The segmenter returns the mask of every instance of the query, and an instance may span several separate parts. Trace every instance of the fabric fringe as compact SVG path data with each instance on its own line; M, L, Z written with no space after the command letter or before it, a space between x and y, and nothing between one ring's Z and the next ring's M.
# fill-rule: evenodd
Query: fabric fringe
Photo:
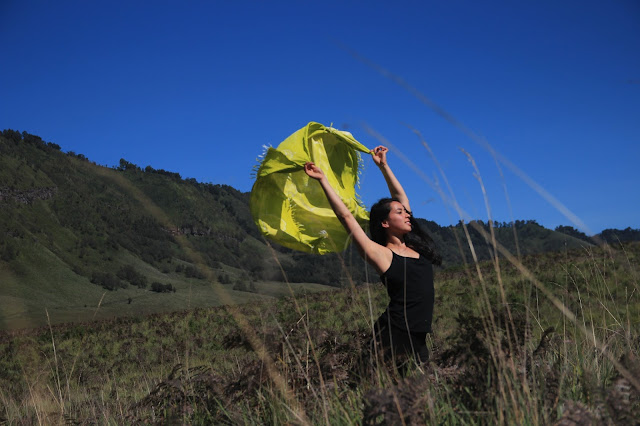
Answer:
M256 164L253 165L250 173L250 177L254 180L256 180L261 167L264 160L268 151L273 146L269 145L263 145L262 147L263 149L261 154L256 157Z

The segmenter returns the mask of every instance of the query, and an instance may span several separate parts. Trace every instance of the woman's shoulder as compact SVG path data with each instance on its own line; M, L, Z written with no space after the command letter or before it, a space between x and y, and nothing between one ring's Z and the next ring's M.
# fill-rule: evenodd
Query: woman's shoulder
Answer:
M367 262L375 268L379 275L383 275L389 268L393 260L392 251L386 247L372 241L372 246L375 246L367 250L365 250L363 254Z

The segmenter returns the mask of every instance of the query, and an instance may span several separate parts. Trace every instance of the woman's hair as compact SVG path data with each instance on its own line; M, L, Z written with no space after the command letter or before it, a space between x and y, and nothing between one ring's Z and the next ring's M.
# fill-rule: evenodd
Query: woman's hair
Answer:
M425 232L424 232L410 212L410 221L413 229L405 236L405 242L407 246L418 252L421 256L425 256L432 264L441 265L442 261L442 256L436 252L434 240ZM385 228L382 226L382 222L388 218L391 208L390 204L394 201L401 202L395 198L382 198L371 207L370 215L369 228L372 240L381 245L386 246L387 242L387 236Z

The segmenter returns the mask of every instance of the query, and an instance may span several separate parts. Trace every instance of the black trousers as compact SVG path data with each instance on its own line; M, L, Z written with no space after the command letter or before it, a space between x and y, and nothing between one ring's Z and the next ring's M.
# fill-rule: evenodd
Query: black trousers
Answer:
M372 345L376 345L378 349L382 351L385 360L396 359L396 362L401 362L409 356L413 355L417 363L420 364L427 362L429 358L429 352L426 343L426 332L408 332L393 325L388 323L385 317L381 317L374 325L375 336L371 343L371 349L373 354L376 349Z

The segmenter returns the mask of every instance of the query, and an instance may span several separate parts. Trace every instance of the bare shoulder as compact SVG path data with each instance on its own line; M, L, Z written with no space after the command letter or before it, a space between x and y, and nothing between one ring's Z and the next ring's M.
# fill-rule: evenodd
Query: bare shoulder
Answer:
M390 249L375 242L370 240L370 244L367 245L370 246L365 249L365 257L366 261L374 267L379 274L382 274L388 270L390 266L393 259L393 253Z
M388 248L377 243L370 239L369 237L360 226L352 215L348 215L350 216L343 218L343 224L350 233L362 257L377 270L378 273L382 273L388 269L391 263L392 257L392 252Z

